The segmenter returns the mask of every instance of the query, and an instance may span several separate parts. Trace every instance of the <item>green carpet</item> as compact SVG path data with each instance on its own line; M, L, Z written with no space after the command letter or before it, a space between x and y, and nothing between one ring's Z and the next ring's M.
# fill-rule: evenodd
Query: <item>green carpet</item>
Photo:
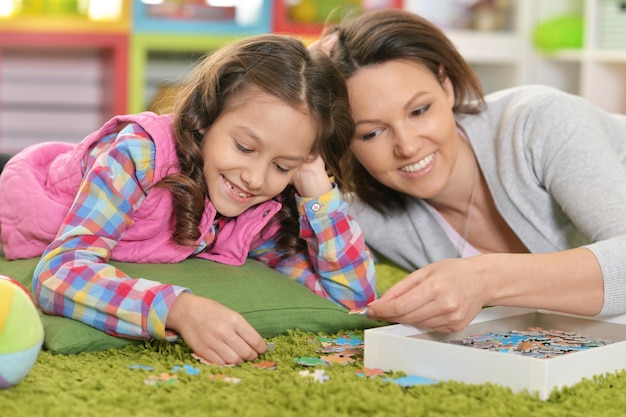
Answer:
M499 416L614 416L626 414L626 372L604 375L553 393L548 401L542 401L526 393L513 394L509 389L492 385L469 385L453 382L407 387L384 381L382 377L362 378L354 373L363 367L361 361L348 364L309 368L293 362L295 357L319 357L319 335L294 331L289 334L269 339L276 347L259 359L277 362L277 370L259 369L250 363L224 368L202 365L192 359L186 345L179 343L151 342L112 351L65 356L42 351L35 366L18 386L0 392L0 417L133 416L303 416ZM153 386L143 383L149 376L171 371L176 366L191 365L200 370L199 375L187 375L184 370L178 372L179 381L161 386ZM324 369L330 379L322 383L300 376L300 370ZM211 379L212 374L222 374L241 379L239 383ZM382 290L398 277L383 270L386 281L381 283ZM152 371L128 368L136 364L154 367ZM402 376L398 372L391 377Z

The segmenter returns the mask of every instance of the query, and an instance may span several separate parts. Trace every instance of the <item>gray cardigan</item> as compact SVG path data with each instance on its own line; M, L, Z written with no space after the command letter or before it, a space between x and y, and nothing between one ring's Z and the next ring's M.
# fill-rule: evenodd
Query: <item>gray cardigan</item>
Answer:
M608 114L579 97L545 86L524 86L501 91L487 96L487 109L478 115L457 115L457 121L466 131L497 207L503 218L532 253L544 253L585 246L593 252L601 265L604 281L605 299L601 315L626 313L626 116ZM356 199L352 202L351 213L363 228L368 244L374 251L411 271L439 259L457 257L457 252L438 222L419 199L406 197L407 210L385 217Z

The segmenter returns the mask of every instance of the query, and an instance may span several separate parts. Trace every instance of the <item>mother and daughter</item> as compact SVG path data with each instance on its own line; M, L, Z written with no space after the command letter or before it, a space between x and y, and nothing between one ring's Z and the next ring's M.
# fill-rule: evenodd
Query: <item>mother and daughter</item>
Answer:
M192 295L186 289L130 277L108 264L109 259L133 262L178 262L192 255L236 265L251 256L296 279L316 293L351 309L368 306L368 317L452 332L464 328L486 304L540 308L585 315L626 313L626 116L610 115L578 97L540 86L519 87L484 96L476 75L438 28L411 12L384 9L348 19L333 28L309 51L299 41L268 34L234 43L209 56L195 71L172 116L140 115L116 117L78 145L45 144L29 148L11 159L0 176L0 236L7 258L42 256L33 283L43 310L77 319L115 335L164 338L168 329L180 335L196 353L218 364L254 359L266 349L263 340L240 315L211 300ZM376 301L373 264L358 224L373 251L412 272ZM34 223L32 213L47 208L45 224ZM339 187L329 181L321 154Z

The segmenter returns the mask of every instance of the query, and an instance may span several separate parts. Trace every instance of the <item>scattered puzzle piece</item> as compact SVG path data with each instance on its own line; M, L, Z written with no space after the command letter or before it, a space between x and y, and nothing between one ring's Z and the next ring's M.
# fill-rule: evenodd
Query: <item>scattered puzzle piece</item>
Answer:
M296 357L295 359L294 357L294 362L304 366L328 365L328 363L323 360L319 358L309 357Z
M231 364L221 365L215 364L207 360L201 356L194 353L191 353L192 358L193 358L203 364L208 365L212 365L224 367L234 367L237 365Z
M127 366L130 369L138 370L142 370L151 371L155 369L151 366L138 364L132 364Z
M179 370L183 370L189 375L198 375L200 371L199 370L199 369L190 365L185 364L182 366L177 365L173 367L172 372L175 373L179 371Z
M387 378L383 378L383 382L384 381L392 382L403 387L408 387L418 385L423 385L434 384L438 382L438 381L431 379L414 375L407 375L407 376L396 378L389 377Z
M144 379L144 384L155 386L159 386L174 383L178 381L178 375L173 375L166 373L162 373L157 376L153 375L149 375L145 381Z
M299 375L303 377L308 377L312 378L315 382L324 383L324 382L329 380L331 378L327 375L326 375L324 370L316 370L312 372L307 370L299 371Z
M262 369L266 369L273 370L277 369L277 364L276 362L268 361L261 361L263 362L252 363L251 365L257 368Z
M210 380L219 380L232 383L237 384L241 382L241 378L231 377L230 376L223 374L214 374L210 375Z
M363 368L363 369L355 371L356 375L358 376L371 378L372 377L380 376L386 374L384 373L386 372L379 368Z
M334 354L336 355L321 356L320 359L328 363L335 363L344 364L344 365L348 363L354 362L353 358L349 356L344 356L340 354Z
M367 306L359 309L355 309L349 310L348 314L353 315L361 315L365 316L367 314L368 308Z

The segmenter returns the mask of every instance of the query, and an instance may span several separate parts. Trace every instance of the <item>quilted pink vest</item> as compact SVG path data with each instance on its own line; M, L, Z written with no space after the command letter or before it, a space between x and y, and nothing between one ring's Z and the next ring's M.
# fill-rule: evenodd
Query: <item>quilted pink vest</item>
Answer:
M177 166L171 115L160 116L146 112L135 115L116 116L78 144L51 142L34 145L15 155L5 167L0 178L0 243L7 259L31 258L40 256L56 235L75 196L83 176L80 161L86 158L92 145L106 135L119 130L119 125L136 122L146 131L155 143L155 183L168 173L175 172ZM178 245L172 239L174 221L172 209L172 196L167 190L152 188L135 214L134 222L126 231L112 252L111 259L118 261L144 263L174 263L182 261L193 254L194 248ZM280 225L274 223L262 237L261 232L268 222L281 207L281 203L271 200L251 208L225 225L218 234L217 239L211 250L197 256L232 265L240 265L244 263L251 248L274 235ZM207 200L206 207L200 226L201 237L210 231L216 212L212 204Z

